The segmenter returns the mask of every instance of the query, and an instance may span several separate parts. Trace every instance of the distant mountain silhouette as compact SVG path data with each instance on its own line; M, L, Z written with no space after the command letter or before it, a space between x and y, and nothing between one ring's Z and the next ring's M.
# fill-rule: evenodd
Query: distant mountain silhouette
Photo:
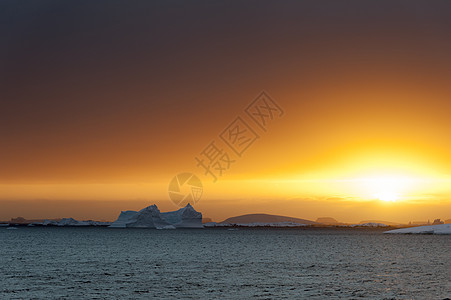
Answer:
M328 225L333 225L342 224L340 223L335 219L331 217L320 217L318 218L317 218L316 222L319 223L320 223Z
M202 224L210 222L212 222L212 219L207 217L202 217Z
M362 221L358 224L373 223L379 223L393 226L400 225L404 225L401 223L392 222L377 220L365 220L363 221Z
M238 224L259 223L272 223L289 222L309 225L313 224L317 224L316 222L308 220L297 218L284 216L265 214L248 214L244 215L233 217L227 219L220 223Z

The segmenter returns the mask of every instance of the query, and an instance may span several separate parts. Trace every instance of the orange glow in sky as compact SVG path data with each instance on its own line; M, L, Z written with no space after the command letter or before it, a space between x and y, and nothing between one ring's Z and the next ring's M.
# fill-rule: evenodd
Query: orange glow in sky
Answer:
M155 203L163 211L177 209L168 196L168 183L180 171L198 174L204 186L203 195L195 208L216 221L247 213L271 213L314 220L319 217L333 217L342 222L356 222L367 219L404 222L451 218L451 97L450 20L444 3L410 5L388 1L383 3L355 2L351 10L345 3L325 5L314 1L300 1L277 6L275 1L257 7L241 2L203 6L156 3L150 8L143 2L125 10L86 11L81 9L64 11L69 17L57 18L56 8L41 10L34 19L20 9L8 11L8 24L0 53L3 58L0 73L0 221L13 217L40 218L72 217L82 219L115 219L121 210L136 209ZM196 164L195 157L239 115L247 121L259 137L215 183ZM286 112L264 130L247 117L244 110L263 90L267 91ZM84 20L76 24L70 20Z

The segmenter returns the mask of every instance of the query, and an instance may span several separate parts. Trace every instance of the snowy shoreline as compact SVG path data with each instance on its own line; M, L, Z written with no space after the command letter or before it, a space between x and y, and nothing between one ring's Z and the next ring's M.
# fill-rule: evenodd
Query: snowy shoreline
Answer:
M451 234L451 224L441 224L439 225L433 225L423 226L404 228L392 230L384 232L386 234L437 234L444 235Z

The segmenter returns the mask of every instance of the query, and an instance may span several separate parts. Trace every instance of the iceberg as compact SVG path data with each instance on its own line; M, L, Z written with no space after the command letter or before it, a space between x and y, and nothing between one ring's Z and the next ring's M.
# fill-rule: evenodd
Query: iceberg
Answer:
M127 224L131 223L132 218L133 218L139 213L136 211L132 211L128 210L130 211L121 211L121 212L117 220L112 223L109 227L114 228L123 228L127 227Z
M57 221L45 219L42 224L42 225L47 226L57 226L58 222Z
M177 228L203 228L202 221L202 213L198 212L188 203L185 207L180 209L176 211L161 213L162 218L167 222Z
M122 211L117 220L112 223L109 227L114 228L149 228L164 229L187 228L203 228L202 221L202 214L198 212L188 203L187 206L176 211L161 213L156 205L149 206L139 211Z
M451 224L443 224L439 225L434 225L424 226L405 228L392 230L384 232L384 233L389 234L451 234Z
M87 220L89 221L83 221L86 222L90 225L88 226L108 226L112 223L111 222L99 221Z
M135 215L131 218L129 223L125 226L136 228L163 228L169 225L168 223L161 218L160 212L156 205L151 205L141 210Z
M163 229L171 225L161 218L161 213L156 205L152 205L143 209L138 212L134 211L122 211L117 220L110 225L111 228L159 228Z
M76 226L80 224L80 222L72 218L63 218L55 225L60 226Z
M102 222L90 220L85 221L81 221L71 218L64 218L59 221L45 219L42 223L34 223L28 224L34 226L38 225L47 226L57 226L61 227L70 226L107 226L111 224L110 222Z

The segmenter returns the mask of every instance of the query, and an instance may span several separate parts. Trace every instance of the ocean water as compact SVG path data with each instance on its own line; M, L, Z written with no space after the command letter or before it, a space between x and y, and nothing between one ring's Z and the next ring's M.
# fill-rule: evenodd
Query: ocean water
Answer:
M419 235L384 235L381 230L369 229L230 229L166 230L88 228L51 228L31 227L12 230L0 227L0 299L440 299L451 298L451 236Z

